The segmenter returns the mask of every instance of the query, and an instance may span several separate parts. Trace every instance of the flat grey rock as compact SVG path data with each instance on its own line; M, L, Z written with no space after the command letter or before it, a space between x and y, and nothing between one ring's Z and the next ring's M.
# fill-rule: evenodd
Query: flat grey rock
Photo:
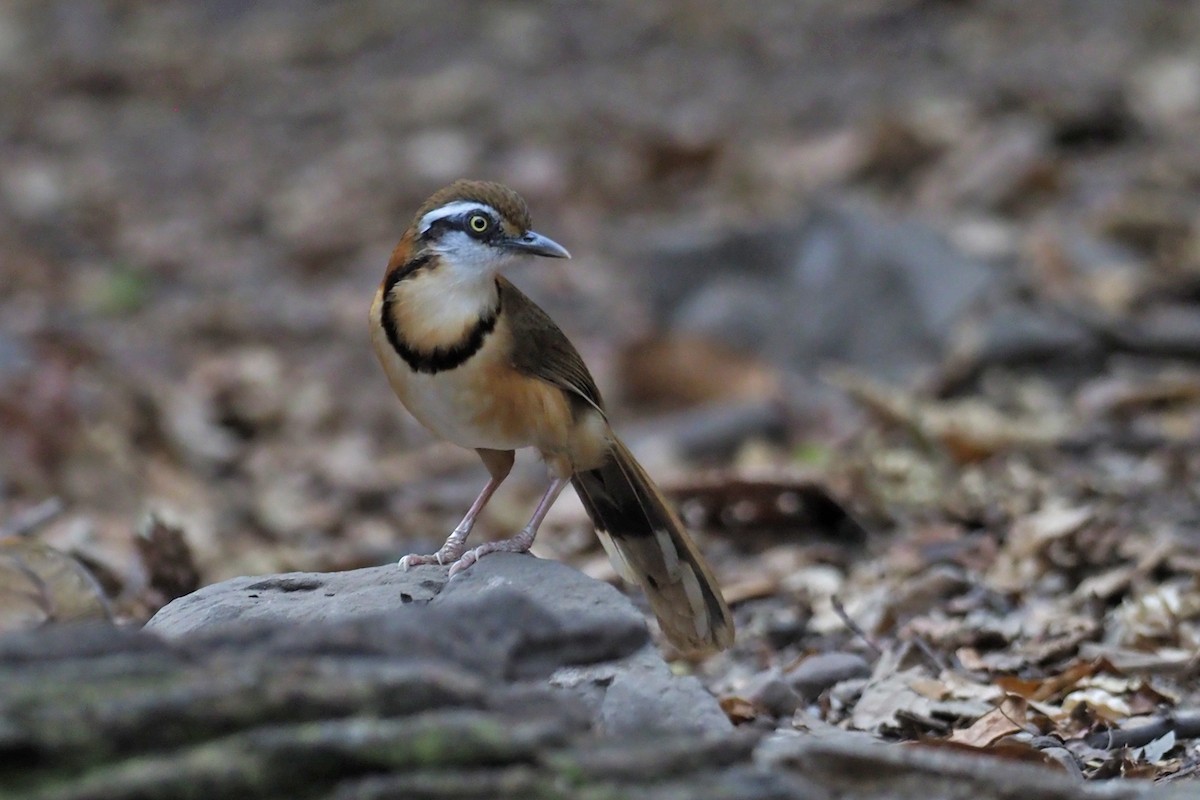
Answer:
M430 583L440 580L446 584L430 601L436 606L516 591L533 599L566 628L590 628L634 624L644 625L645 618L632 602L613 586L590 578L563 563L522 554L496 553L487 556L449 582L445 582L446 568L430 566L413 568L410 572L414 577L424 577Z
M577 692L594 711L603 731L619 735L649 730L665 730L681 732L711 732L732 730L731 724L714 699L695 678L675 675L652 644L635 654L619 661L562 668L551 677L551 684ZM432 602L433 606L473 599L485 599L497 593L534 590L543 607L569 631L578 628L607 631L631 624L644 625L644 615L615 587L589 579L562 563L511 554L493 554L483 559L466 572L454 578Z
M378 632L377 654L440 656L513 682L550 677L550 683L582 700L598 729L617 734L654 730L696 733L725 733L732 727L715 699L695 678L676 676L649 640L644 616L622 592L558 562L525 555L497 553L480 560L471 569L447 581L447 567L421 566L406 571L392 565L339 573L302 573L238 578L208 586L161 609L145 628L170 640L198 640L239 630L245 638L273 637L269 647L276 652L305 652L313 625L323 629L332 624L356 631L353 642L372 641L358 629L367 626Z
M440 574L414 570L406 573L397 566L389 565L344 572L322 573L292 573L268 576L239 577L204 587L165 606L148 621L146 628L163 637L174 638L229 625L282 621L297 623L344 621L388 612L412 603L427 603L440 591L445 581L446 569L441 569Z
M732 725L714 698L693 676L676 676L653 647L649 646L622 661L560 668L550 678L551 685L573 691L591 709L600 729L608 734L620 736L652 731L698 733L724 733L732 730Z

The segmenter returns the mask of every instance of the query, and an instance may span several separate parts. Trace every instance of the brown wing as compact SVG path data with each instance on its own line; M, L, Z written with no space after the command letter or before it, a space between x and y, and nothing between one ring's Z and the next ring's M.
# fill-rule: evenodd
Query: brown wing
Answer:
M498 280L502 311L509 321L514 342L520 342L522 346L514 347L511 357L513 365L519 372L538 378L568 391L603 413L603 401L595 382L579 354L564 334L546 313L505 278L501 276Z

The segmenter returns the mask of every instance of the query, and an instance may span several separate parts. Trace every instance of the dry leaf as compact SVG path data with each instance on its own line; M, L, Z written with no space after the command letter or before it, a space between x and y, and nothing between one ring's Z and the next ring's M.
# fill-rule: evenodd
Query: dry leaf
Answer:
M673 336L635 342L622 350L620 368L626 400L632 404L661 408L676 408L719 402L769 399L777 395L780 387L780 377L775 369L751 353L736 350L701 337Z
M1167 733L1144 746L1141 750L1141 756L1148 762L1152 764L1156 764L1162 761L1166 754L1174 748L1176 744L1176 737L1174 731L1168 731Z
M69 555L34 540L12 539L0 542L0 632L30 629L48 623L111 618L108 604L97 582L83 565Z
M851 717L851 726L860 730L875 731L896 726L901 717L911 719L974 720L991 710L991 704L977 699L959 699L951 697L951 690L946 686L936 687L930 683L931 679L919 669L915 668L889 675L879 680L872 680L865 686ZM942 695L941 699L932 699L927 695L937 693L940 687Z
M1022 555L1029 555L1037 552L1050 542L1075 532L1094 517L1094 510L1089 507L1070 507L1058 502L1052 502L1040 511L1026 516L1014 524L1012 532L1012 547Z
M1089 688L1075 691L1068 694L1062 701L1063 711L1069 714L1081 705L1085 705L1100 718L1110 722L1115 722L1131 716L1132 710L1128 702L1117 695L1099 688Z
M1028 709L1028 702L1018 695L1007 695L999 706L978 719L968 728L957 730L950 736L950 741L978 747L985 747L1004 737L1025 730L1024 722Z
M811 531L843 543L861 543L868 533L827 488L810 477L785 475L776 470L767 476L724 471L701 474L686 481L675 481L663 487L664 492L676 502L689 525L725 529L753 528L784 531L793 536L798 529Z
M1007 692L1019 695L1029 700L1043 702L1052 700L1073 689L1083 680L1094 674L1098 668L1097 662L1077 661L1058 674L1039 681L1029 681L1007 676L997 678L996 683Z
M1007 450L1050 445L1062 440L1072 428L1066 416L1052 412L1023 416L1006 415L979 398L950 401L935 401L899 390L860 373L843 369L824 373L826 379L884 419L910 428L924 440L939 442L957 463L972 463Z
M732 695L727 695L719 698L719 704L722 710L734 725L741 725L752 721L758 717L759 713L758 707L747 699Z
M146 572L148 585L160 596L155 599L159 606L194 591L200 586L200 576L191 551L182 529L165 522L156 515L150 514L140 526L134 541Z
M1149 591L1125 599L1120 606L1112 615L1110 632L1119 645L1133 647L1152 645L1179 645L1194 647L1197 643L1195 633L1183 624L1200 617L1200 596L1189 578L1186 582L1178 581L1153 587Z

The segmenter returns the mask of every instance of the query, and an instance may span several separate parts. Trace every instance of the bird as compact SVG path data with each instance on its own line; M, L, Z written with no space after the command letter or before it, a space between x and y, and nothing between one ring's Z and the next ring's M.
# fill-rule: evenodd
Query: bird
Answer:
M393 251L369 312L372 343L393 391L413 417L436 436L477 452L491 478L437 553L402 557L400 567L449 563L451 580L491 552L528 552L548 511L568 483L572 484L618 574L642 588L668 642L683 654L704 654L727 649L734 640L734 622L710 567L668 501L611 427L600 391L579 353L550 317L501 273L504 267L523 256L570 259L565 247L532 229L528 205L516 191L500 183L461 179L434 193L421 205ZM524 528L514 536L467 549L466 541L481 511L511 471L516 449L535 448L548 468L549 484Z

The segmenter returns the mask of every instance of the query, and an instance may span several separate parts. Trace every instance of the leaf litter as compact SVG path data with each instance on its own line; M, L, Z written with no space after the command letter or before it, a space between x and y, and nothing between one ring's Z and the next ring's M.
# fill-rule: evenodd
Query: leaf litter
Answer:
M830 682L812 702L800 702L793 717L774 717L780 729L803 729L815 721L887 740L968 748L1000 758L1035 760L1089 778L1188 779L1200 761L1200 570L1195 485L1199 465L1193 453L1172 448L1146 449L1120 435L1154 417L1187 417L1200 403L1174 366L1142 393L1111 390L1112 374L1059 388L1034 377L1004 373L971 396L969 423L961 405L918 390L903 392L842 372L836 382L861 401L868 418L813 482L822 483L869 532L866 543L844 540L834 555L812 540L778 538L747 565L723 568L758 576L753 591L735 594L739 618L753 625L788 603L805 604L811 615L792 643L757 654L765 668L786 671L797 654L857 653L873 664L871 675ZM703 668L745 725L760 693L744 694L752 670L732 659ZM1021 381L1039 381L1035 395L1050 393L1050 414L1013 406ZM827 581L785 588L789 578L819 567L833 572ZM772 717L772 710L759 701L757 723ZM736 537L736 529L709 536Z
M775 374L776 362L697 336L639 296L620 252L590 246L602 268L573 271L578 308L617 320L578 339L604 387L623 384L631 401L666 410L709 403L702 416L674 417L686 446L651 470L691 514L739 620L737 648L691 668L717 692L734 722L806 731L848 730L917 746L968 747L1006 759L1036 756L1087 777L1186 778L1197 773L1200 540L1200 338L1195 327L1200 235L1195 196L1194 91L1172 92L1140 31L1186 31L1182 25L1125 25L1122 48L1095 47L1114 33L1102 18L1064 28L1059 19L1000 14L1003 30L1025 24L1016 55L1047 79L1029 91L1002 60L962 72L952 55L996 39L988 4L957 4L953 12L923 15L923 36L953 19L958 44L944 48L954 92L910 108L896 101L927 81L919 58L882 68L863 32L892 37L894 25L861 24L875 12L853 9L845 63L821 64L798 84L795 63L823 53L768 19L758 61L779 63L777 78L730 93L723 78L690 105L750 139L690 149L663 132L692 126L695 116L613 95L623 136L597 125L588 102L559 104L562 126L509 165L541 189L537 204L574 238L617 242L648 215L682 221L773 216L807 198L871 197L888 207L934 219L964 251L996 254L1023 297L1062 329L954 342L954 357L923 385L899 386L853 372L830 372L854 410L781 407L816 381ZM175 86L213 138L193 168L218 184L243 188L214 204L161 184L156 162L104 115L159 102L163 86L131 72L123 92L82 102L88 83L50 47L32 46L17 82L19 133L59 116L64 101L87 136L61 153L60 201L6 205L5 245L0 423L4 427L0 609L14 626L44 625L79 611L137 621L195 582L292 569L343 569L392 561L404 551L435 547L479 489L482 472L474 454L434 443L400 416L364 346L363 304L377 277L372 248L390 248L395 209L414 207L426 186L364 175L340 154L406 151L433 129L473 136L483 119L496 142L523 141L501 113L473 114L463 130L452 103L427 120L345 123L361 106L339 89L346 75L392 94L395 78L331 58L327 78L296 148L274 148L277 131L246 122L272 101L256 89L236 105L207 103L208 81ZM563 498L537 551L615 581L579 510ZM498 536L521 524L541 486L519 471L478 532ZM846 79L876 89L851 93L825 131L796 137L815 100ZM615 366L596 356L639 316L678 328L656 343L634 335ZM629 27L590 26L587 34L627 70ZM535 97L596 81L556 62ZM473 72L454 62L433 83L473 97ZM1029 53L1088 54L1090 70L1057 70ZM306 32L278 18L281 59L306 47ZM161 46L181 75L196 67L191 49ZM95 261L128 262L97 292ZM130 14L139 36L175 30ZM462 171L497 171L481 147ZM185 125L163 142L192 152ZM65 506L48 517L36 509L58 495ZM676 61L726 70L722 58ZM709 286L689 261L686 284ZM347 143L332 159L324 132ZM27 88L67 70L46 92ZM236 63L211 73L238 82ZM253 160L219 156L252 147ZM97 185L94 164L115 165Z

